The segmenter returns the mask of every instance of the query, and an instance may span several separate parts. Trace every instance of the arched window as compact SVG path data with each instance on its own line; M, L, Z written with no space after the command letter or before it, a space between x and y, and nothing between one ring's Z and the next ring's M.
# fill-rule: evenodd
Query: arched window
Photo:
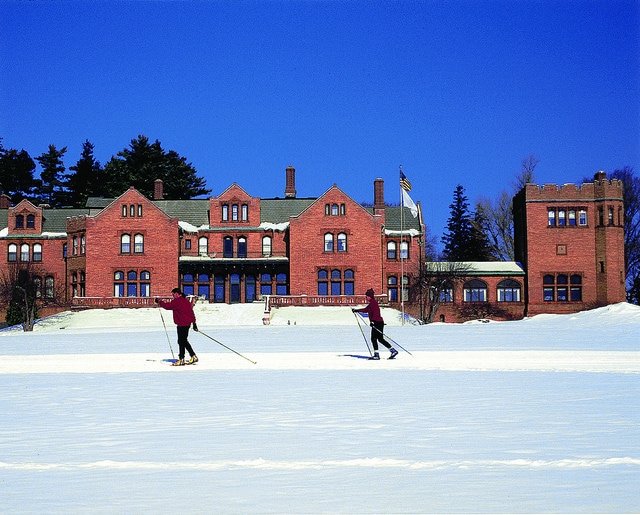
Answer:
M22 262L26 262L30 261L30 248L28 244L22 244L20 248L20 259Z
M35 292L36 298L41 298L42 296L42 279L38 276L37 276L33 278Z
M33 214L29 214L26 218L26 227L29 229L34 229L35 227L35 217Z
M344 273L344 281L343 285L344 285L343 291L344 295L351 296L355 295L355 289L354 284L355 275L353 270L347 269Z
M572 274L570 277L570 300L574 302L578 302L582 301L582 279L581 275L577 274Z
M397 258L397 246L396 242L392 241L391 241L387 243L387 259L390 260L396 260Z
M116 271L114 274L114 297L124 297L124 272L120 271Z
M76 236L75 235L72 239L72 255L78 255L79 249L78 241L78 237Z
M150 297L150 272L145 270L140 273L140 297Z
M556 278L556 300L560 302L564 302L568 301L568 274L558 274Z
M474 279L464 283L463 290L463 298L464 302L487 302L487 285L482 281L478 279Z
M334 247L333 246L333 234L327 232L324 236L324 251L327 252L333 252Z
M271 256L272 252L272 238L269 236L264 236L262 239L262 255L265 257Z
M229 236L225 236L223 239L223 257L228 258L234 257L233 256L233 238Z
M36 262L41 262L42 260L42 245L36 242L33 246L33 261Z
M238 239L237 254L239 258L246 258L247 256L247 241L246 237L239 237Z
M347 250L347 235L344 233L339 233L337 237L337 251L340 252L346 252Z
M338 216L339 214L339 208L337 204L332 204L331 207L331 215L334 216Z
M17 260L17 249L18 249L17 245L12 243L8 245L8 258L7 258L9 262L16 262Z
M15 220L15 227L16 229L20 229L24 228L24 216L22 215L16 215Z
M204 236L199 238L198 243L198 252L200 256L208 256L208 239Z
M342 275L340 269L333 269L331 272L331 295L342 295L342 280L341 282Z
M409 258L409 243L403 240L400 244L400 258L405 260Z
M249 207L247 204L243 204L241 208L241 217L242 221L248 221L248 211Z
M229 207L227 204L223 204L222 207L222 221L228 221L229 219Z
M390 302L398 302L398 278L395 276L389 276L387 279L387 292L388 298Z
M317 275L318 295L323 296L328 295L328 273L326 269L322 269L318 271Z
M126 287L128 297L137 297L137 290L138 292L137 283L138 275L136 271L132 270L127 272L127 289Z
M521 284L517 281L510 279L506 279L498 283L497 288L497 302L521 302Z
M86 253L86 239L85 235L82 235L80 238L80 253L81 255L85 255Z
M135 234L134 239L134 253L143 253L144 251L144 236L141 234Z
M120 250L122 254L127 254L131 252L131 236L128 234L124 234L122 235L121 236L121 248ZM76 254L75 249L76 251L77 240L74 236L74 255Z
M238 204L233 204L232 207L232 221L238 221L239 217L239 208Z

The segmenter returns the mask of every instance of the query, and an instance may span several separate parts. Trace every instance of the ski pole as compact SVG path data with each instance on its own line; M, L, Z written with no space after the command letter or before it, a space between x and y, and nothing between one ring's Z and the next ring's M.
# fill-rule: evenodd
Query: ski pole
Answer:
M401 345L398 342L394 340L389 336L388 335L384 335L383 331L374 326L372 326L372 328L379 332L382 336L390 341L401 349L406 352L410 355L413 356L413 354Z
M366 345L370 356L373 356L372 352L369 346L369 344L360 323L360 319L355 311L353 311L353 313L356 319L357 323Z
M165 332L169 345L171 351L172 357L175 361L175 357L170 341L170 339L165 322L161 309L160 310L159 312L161 317Z
M212 337L205 333L200 330L196 332L198 332L216 343L229 350L246 360L252 363L253 364L257 364L257 362L250 359L231 348Z

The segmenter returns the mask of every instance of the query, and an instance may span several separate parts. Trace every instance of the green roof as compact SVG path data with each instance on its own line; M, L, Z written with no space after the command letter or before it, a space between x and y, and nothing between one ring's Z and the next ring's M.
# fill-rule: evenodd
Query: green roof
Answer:
M391 207L387 206L385 209L385 229L398 231L414 229L420 231L420 222L418 217L413 217L409 208L404 207ZM405 209L402 214L402 210Z
M296 198L287 198L283 199L261 199L261 222L278 223L289 222L289 218L293 216L297 216L317 200L313 198L298 199Z

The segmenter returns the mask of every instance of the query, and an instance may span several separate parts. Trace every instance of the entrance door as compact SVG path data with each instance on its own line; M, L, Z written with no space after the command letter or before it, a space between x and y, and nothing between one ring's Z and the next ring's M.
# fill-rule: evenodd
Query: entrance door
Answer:
M214 280L214 302L219 303L225 303L225 275L215 275Z
M235 273L230 275L230 303L236 303L240 302L240 275Z

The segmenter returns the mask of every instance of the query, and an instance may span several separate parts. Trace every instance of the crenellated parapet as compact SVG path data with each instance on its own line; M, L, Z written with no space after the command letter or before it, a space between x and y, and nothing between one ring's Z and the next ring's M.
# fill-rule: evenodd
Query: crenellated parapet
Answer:
M551 201L555 202L562 201L578 201L608 199L615 200L622 200L623 196L623 182L617 179L607 179L605 172L597 172L594 177L594 181L580 184L568 183L562 185L554 184L546 184L542 185L528 184L524 187L527 201Z

